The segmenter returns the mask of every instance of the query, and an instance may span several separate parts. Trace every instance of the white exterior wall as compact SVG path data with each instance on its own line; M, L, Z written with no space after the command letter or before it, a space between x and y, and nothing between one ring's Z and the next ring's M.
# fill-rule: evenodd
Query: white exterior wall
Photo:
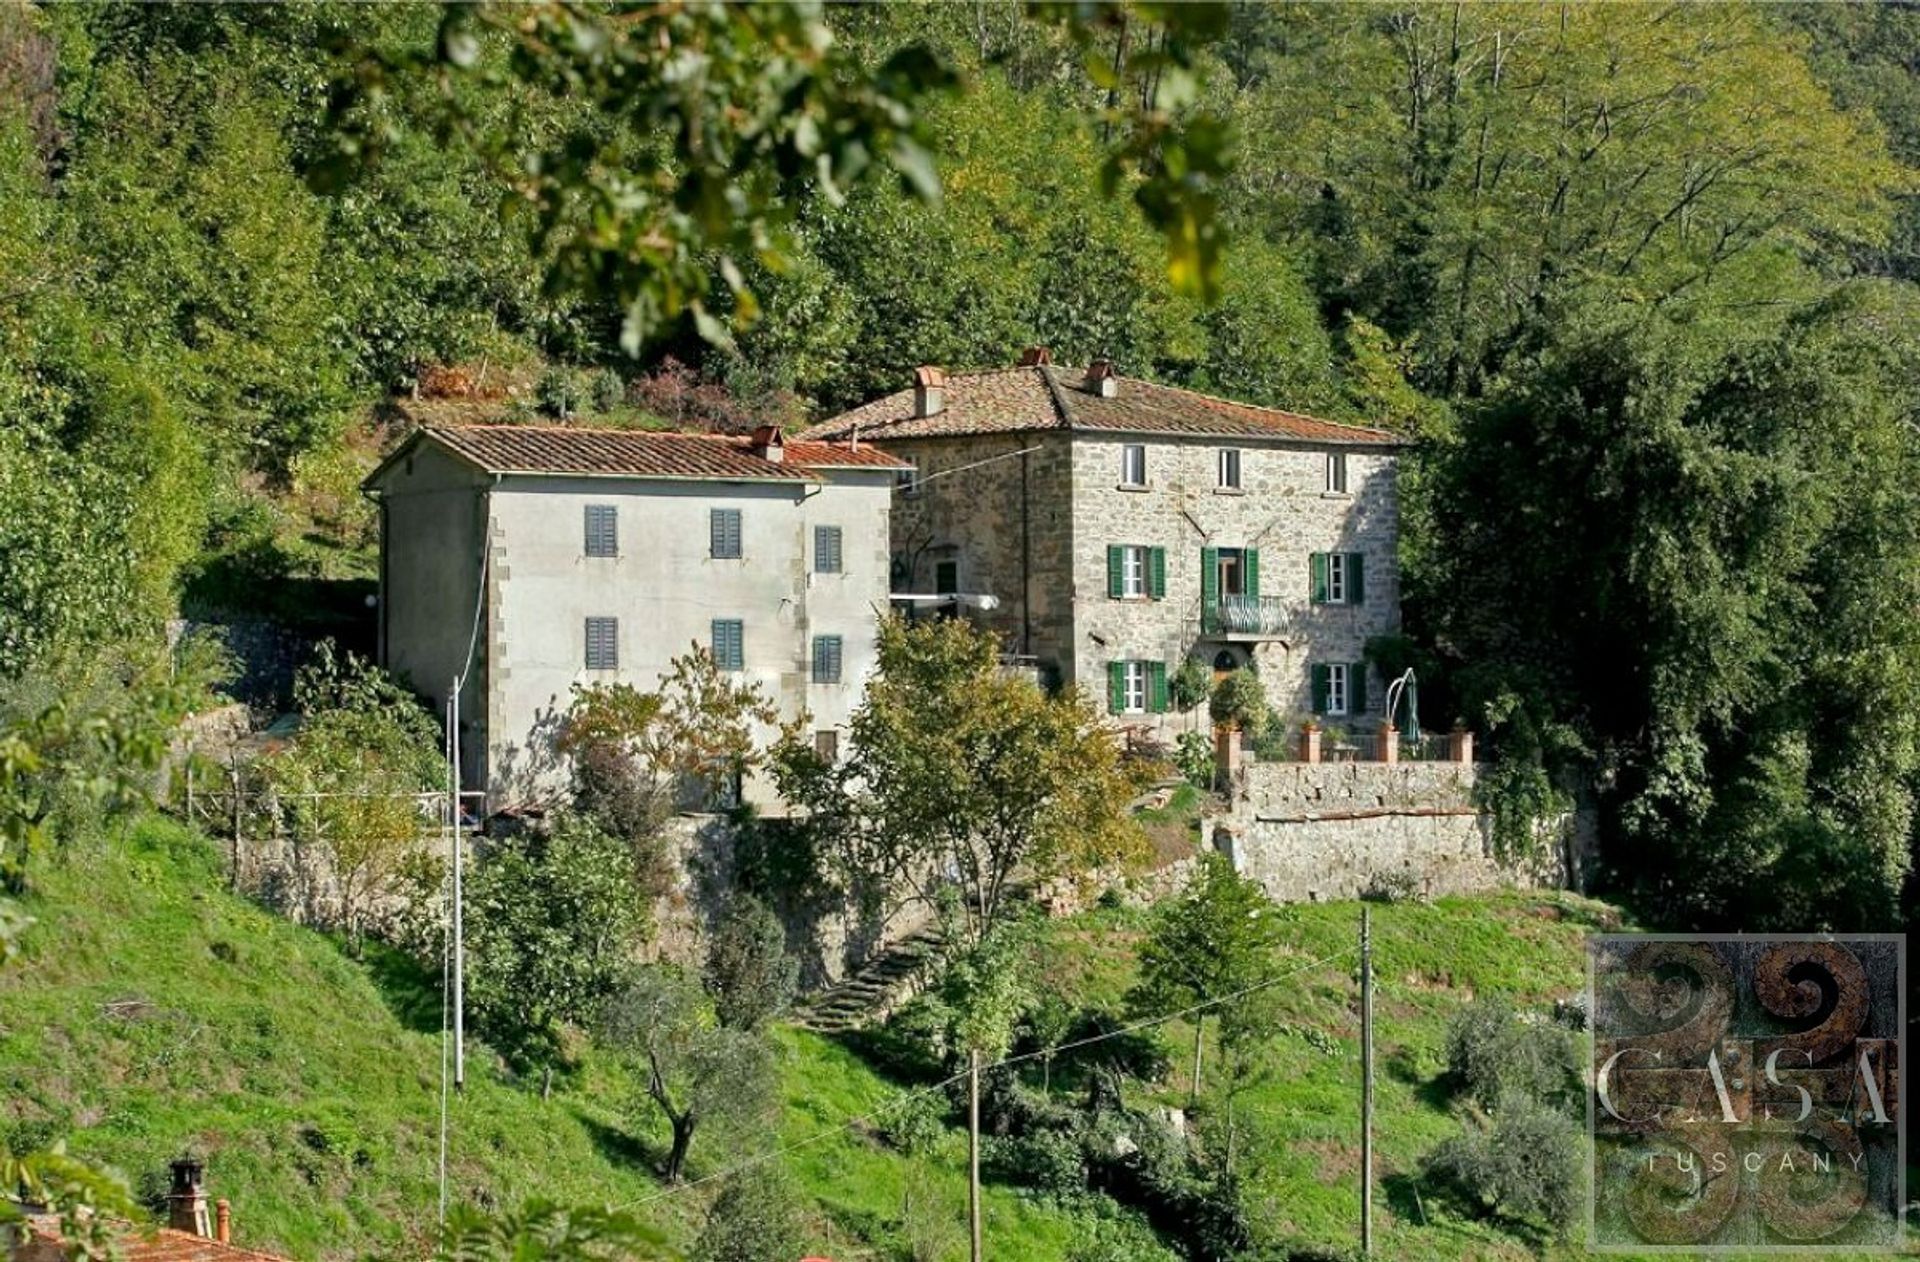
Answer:
M744 676L777 700L783 720L810 713L810 730L845 727L876 661L877 611L887 608L890 471L832 470L825 485L559 477L509 477L491 495L493 590L488 641L489 670L487 787L501 802L538 796L565 786L565 770L552 754L551 739L577 684L626 682L644 690L656 688L674 657L710 644L713 619L739 619L743 624ZM584 509L594 503L618 508L619 555L609 559L584 555ZM618 618L618 670L589 670L585 666L585 619ZM742 558L710 557L710 508L741 510ZM812 684L812 639L837 634L844 641L841 684ZM814 574L814 526L837 525L842 531L842 573ZM748 800L771 805L770 785L749 782Z
M1311 708L1309 666L1316 662L1360 662L1367 639L1399 627L1398 527L1395 456L1362 448L1347 448L1347 493L1325 491L1326 446L1281 445L1253 440L1075 435L1072 462L1072 532L1075 677L1105 706L1107 662L1117 659L1159 660L1171 670L1190 653L1210 660L1228 641L1201 634L1202 548L1254 548L1260 552L1260 595L1285 599L1292 614L1292 631L1282 640L1234 643L1257 662L1273 703L1289 716L1303 716ZM1166 548L1165 598L1112 599L1107 588L1107 547L1118 543ZM1364 605L1312 604L1309 555L1318 552L1357 552L1365 554ZM1122 448L1132 442L1146 446L1147 488L1121 488ZM1222 447L1241 451L1241 491L1219 489L1216 462ZM1126 715L1124 721L1180 731L1194 725L1191 716ZM1384 704L1384 683L1370 677L1364 711L1376 715Z

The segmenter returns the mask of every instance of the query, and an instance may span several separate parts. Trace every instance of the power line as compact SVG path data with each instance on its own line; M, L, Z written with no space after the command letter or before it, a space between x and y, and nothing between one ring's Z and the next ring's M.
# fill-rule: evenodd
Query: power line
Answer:
M872 1112L845 1119L834 1127L764 1153L733 1166L611 1207L616 1211L639 1208L717 1180L726 1179L838 1135L852 1127L874 1121L920 1096L938 1092L971 1076L971 1067L933 1084L904 1093ZM1094 1035L1011 1056L981 1067L982 1073L1102 1042L1155 1027L1253 994L1357 952L1357 947L1349 947L1242 989L1180 1009L1149 1018Z

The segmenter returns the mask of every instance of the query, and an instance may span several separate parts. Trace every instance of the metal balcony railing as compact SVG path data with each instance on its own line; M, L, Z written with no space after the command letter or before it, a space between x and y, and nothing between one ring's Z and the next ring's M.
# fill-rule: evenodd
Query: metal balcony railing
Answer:
M1203 609L1203 630L1208 634L1256 638L1285 636L1290 629L1292 614L1290 603L1278 597L1239 595L1222 595L1207 603Z

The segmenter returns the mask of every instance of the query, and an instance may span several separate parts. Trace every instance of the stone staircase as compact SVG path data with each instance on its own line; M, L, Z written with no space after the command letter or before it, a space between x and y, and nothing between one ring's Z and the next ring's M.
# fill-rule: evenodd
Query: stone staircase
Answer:
M924 973L945 942L938 923L922 927L898 941L838 983L814 995L795 1012L796 1021L805 1028L824 1033L845 1031L882 1018L915 993Z

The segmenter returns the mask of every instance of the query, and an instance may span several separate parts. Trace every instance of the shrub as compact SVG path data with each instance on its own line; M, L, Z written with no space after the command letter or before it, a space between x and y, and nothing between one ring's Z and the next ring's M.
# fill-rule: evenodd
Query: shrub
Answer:
M1476 1121L1468 1131L1439 1145L1424 1161L1426 1177L1483 1213L1539 1220L1560 1231L1571 1221L1578 1197L1581 1162L1581 1137L1574 1122L1563 1113L1518 1093L1504 1095L1490 1124Z
M1214 685L1209 705L1210 717L1217 723L1233 723L1250 739L1257 740L1269 724L1271 710L1264 688L1257 673L1250 667L1243 667L1225 675Z
M1215 776L1215 757L1212 743L1203 732L1184 732L1177 737L1174 761L1184 778L1196 787L1205 790L1213 789Z
M804 1244L797 1197L789 1180L776 1168L763 1164L734 1175L713 1203L692 1252L697 1262L784 1262L802 1256Z
M1402 870L1377 873L1372 876L1361 894L1362 900L1390 904L1419 900L1420 896L1419 882L1411 871Z
M717 1018L723 1025L739 1029L755 1030L788 1007L798 984L799 964L785 949L785 931L778 917L758 899L742 894L731 900L706 948L703 981L714 1002Z
M1208 699L1213 684L1211 671L1200 659L1190 656L1183 659L1168 680L1169 700L1181 712L1190 711Z
M1065 1256L1066 1262L1174 1262L1178 1256L1165 1247L1148 1227L1134 1219L1107 1214L1087 1213L1077 1221L1075 1233Z
M1030 1187L1057 1200L1070 1200L1085 1192L1087 1185L1087 1172L1081 1144L1074 1134L1059 1129L1039 1128L1021 1136L994 1141L992 1147L993 1165L1013 1181Z
M540 411L553 419L565 420L576 416L587 396L588 388L585 375L576 368L560 365L555 365L548 368L536 384L535 395Z
M1517 1094L1554 1106L1570 1097L1579 1080L1579 1055L1572 1035L1562 1026L1544 1021L1529 1021L1498 996L1476 1000L1450 1020L1446 1044L1449 1072L1465 1091L1484 1108L1491 1109L1500 1099Z
M588 395L594 412L603 414L612 411L623 402L626 390L625 382L615 370L603 368L593 373L588 382Z
M884 1142L903 1153L916 1156L928 1154L936 1148L946 1132L947 1107L943 1096L934 1090L900 1091L882 1111L877 1129Z

